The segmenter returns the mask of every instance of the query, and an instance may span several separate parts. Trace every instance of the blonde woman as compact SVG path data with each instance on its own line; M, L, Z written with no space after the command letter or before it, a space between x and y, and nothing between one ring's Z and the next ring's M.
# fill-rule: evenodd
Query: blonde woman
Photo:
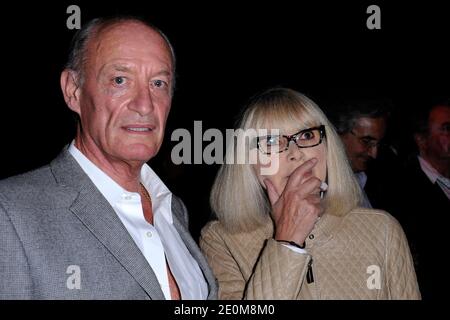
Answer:
M206 225L202 231L200 245L219 282L219 299L421 299L409 249L405 236L398 222L386 212L358 207L361 197L361 192L354 178L342 145L333 127L318 106L304 95L290 89L276 88L267 91L254 98L243 115L238 128L257 132L267 128L268 134L254 137L248 145L248 152L257 150L257 160L242 164L225 164L220 168L211 193L211 205L218 219ZM269 166L275 167L276 171L266 174L263 169ZM271 129L279 129L279 134L273 135ZM235 146L226 152L235 152L239 146Z

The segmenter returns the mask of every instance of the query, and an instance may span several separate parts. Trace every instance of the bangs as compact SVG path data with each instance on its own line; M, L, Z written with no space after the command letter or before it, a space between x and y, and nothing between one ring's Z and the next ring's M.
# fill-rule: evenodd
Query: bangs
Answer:
M244 125L245 129L278 129L282 132L287 133L294 133L301 130L321 125L319 118L320 118L313 106L309 105L308 101L303 101L300 96L292 95L274 96L269 99L259 99L253 103L250 112L249 118L246 124Z

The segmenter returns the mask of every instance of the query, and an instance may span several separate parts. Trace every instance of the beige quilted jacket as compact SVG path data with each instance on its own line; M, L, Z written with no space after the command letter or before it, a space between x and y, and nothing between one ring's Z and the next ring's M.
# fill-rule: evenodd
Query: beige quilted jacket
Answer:
M420 299L420 294L408 244L402 229L396 220L385 212L377 210L357 208L342 218L326 214L318 222L306 241L307 254L297 253L279 242L273 240L273 227L270 223L252 232L233 234L227 233L218 221L210 222L202 231L200 245L209 262L219 283L219 299Z

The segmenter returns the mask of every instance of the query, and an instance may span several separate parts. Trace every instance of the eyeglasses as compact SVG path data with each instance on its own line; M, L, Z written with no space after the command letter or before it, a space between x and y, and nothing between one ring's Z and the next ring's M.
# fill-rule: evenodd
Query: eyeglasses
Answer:
M374 140L373 138L367 137L360 137L357 135L351 130L350 129L350 133L358 139L363 146L367 149L371 149L377 147L377 148L382 146L384 145L383 142Z
M294 134L289 136L285 135L269 135L265 136L257 137L257 146L260 151L265 154L280 153L289 149L289 145L292 140L299 148L308 148L316 146L322 143L322 141L325 136L325 126L321 124L321 126L305 129L298 132Z

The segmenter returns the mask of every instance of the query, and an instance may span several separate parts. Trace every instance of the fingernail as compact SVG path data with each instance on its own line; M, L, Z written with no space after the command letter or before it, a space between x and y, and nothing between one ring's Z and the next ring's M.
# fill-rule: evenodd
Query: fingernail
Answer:
M311 161L314 165L315 164L318 162L318 159L316 158L312 158Z

